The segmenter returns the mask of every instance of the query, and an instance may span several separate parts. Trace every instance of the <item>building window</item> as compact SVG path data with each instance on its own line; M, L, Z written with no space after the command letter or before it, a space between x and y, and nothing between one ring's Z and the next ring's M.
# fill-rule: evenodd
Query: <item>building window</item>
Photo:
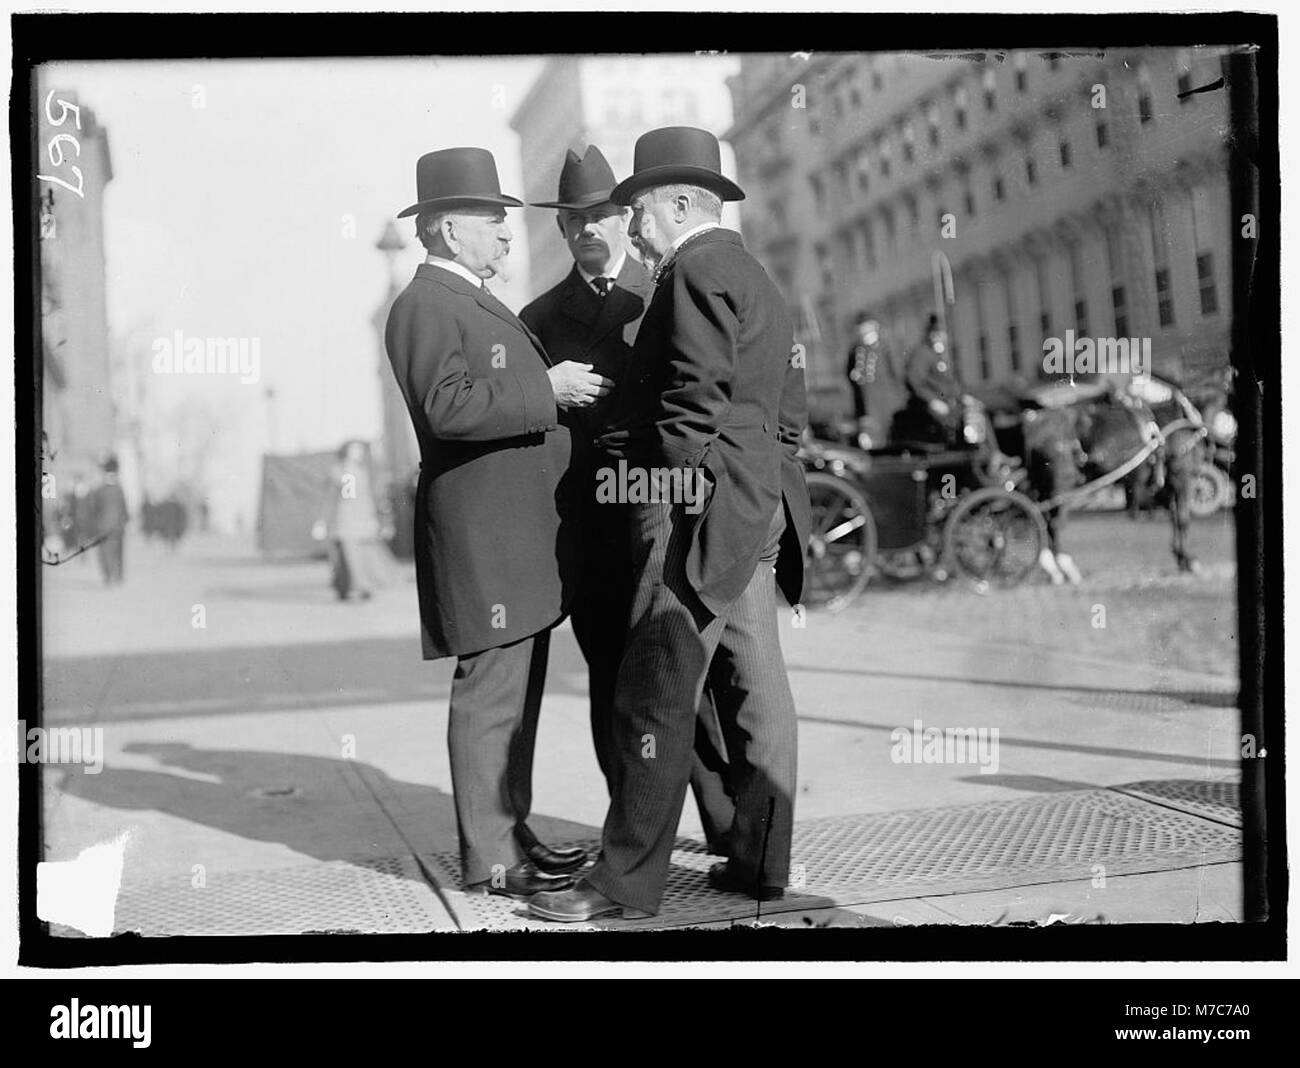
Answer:
M956 124L959 130L965 130L967 123L967 94L964 86L958 86L954 94L955 118Z
M862 101L860 92L857 87L853 87L850 92L850 103L852 108L856 109L860 108Z
M1060 59L1060 55L1056 53L1051 53L1048 58L1050 71L1055 72L1059 70L1061 64Z
M1217 291L1214 274L1213 254L1209 251L1202 251L1212 244L1214 214L1211 189L1207 186L1203 185L1193 188L1191 198L1193 233L1193 248L1197 250L1196 263L1202 316L1218 313Z
M1049 311L1041 311L1039 316L1040 328L1044 340L1051 336L1051 316Z
M1005 191L1002 177L999 175L994 177L993 182L993 190L994 196L997 201L1003 201L1005 198Z
M883 77L879 70L872 70L872 85L873 89L878 91L883 89Z
M826 290L832 289L833 284L834 272L830 254L824 245L818 245L815 250L815 254L819 267L822 287ZM853 258L852 254L853 250L851 241L846 241L846 249L848 254L849 262L852 263Z
M974 217L976 213L976 206L972 190L968 187L964 192L964 206L965 212L968 217Z
M1153 113L1149 72L1144 64L1138 67L1137 75L1139 96L1138 97L1139 117L1141 124L1147 124L1153 119Z
M931 104L926 109L926 119L928 127L928 140L931 147L938 147L940 143L940 118L938 106Z
M1063 169L1070 169L1072 162L1072 153L1071 146L1068 141L1064 140L1060 142L1059 148L1061 165Z
M914 132L912 124L908 123L903 126L902 131L903 155L906 162L910 163L914 161Z
M870 222L864 222L862 226L862 241L866 263L869 269L874 269L877 265L875 250L873 231Z
M1027 89L1027 57L1025 53L1021 52L1016 54L1014 58L1015 78L1015 84L1017 92L1024 93Z
M857 173L857 182L859 191L863 193L867 192L869 188L869 176L865 166L861 166Z
M814 197L816 212L821 215L824 212L826 204L825 191L824 183L820 175L812 175L809 179Z
M1111 283L1111 295L1116 337L1128 337L1128 325L1126 299L1123 240L1118 230L1108 229L1105 234L1108 266Z
M879 164L882 176L886 178L890 177L892 166L890 149L888 143L886 142L881 144L879 151Z
M1036 184L1036 168L1034 159L1031 157L1026 157L1025 164L1025 171L1027 184L1032 186Z
M1174 325L1174 316L1169 268L1158 268L1155 272L1155 279L1158 307L1159 323L1162 328Z
M1148 124L1152 119L1153 115L1151 97L1144 92L1139 97L1139 119L1142 124Z
M1006 314L1008 326L1007 330L1008 346L1012 372L1018 376L1022 371L1017 322L1017 312L1014 288L1014 278L1008 274L1002 278Z
M1088 314L1087 301L1083 299L1075 300L1074 307L1074 311L1076 326L1076 334L1079 336L1089 336L1088 329Z
M989 359L988 344L988 340L985 334L981 333L978 337L978 347L980 375L982 381L986 381L991 378L991 368Z
M996 76L994 71L990 68L985 70L983 76L983 93L986 110L990 112L994 111L996 107Z
M1096 139L1098 148L1105 148L1108 144L1108 130L1106 122L1099 119L1096 124Z
M1213 315L1218 312L1217 293L1214 275L1213 262L1213 253L1207 252L1196 255L1198 284L1200 289L1200 298L1201 312L1203 316Z

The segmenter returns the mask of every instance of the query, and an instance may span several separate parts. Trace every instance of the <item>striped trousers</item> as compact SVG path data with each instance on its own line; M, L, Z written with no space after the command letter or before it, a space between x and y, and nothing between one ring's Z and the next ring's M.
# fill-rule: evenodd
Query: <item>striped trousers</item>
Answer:
M731 847L730 871L747 881L766 886L785 886L789 873L797 747L795 711L778 636L774 566L785 524L784 504L779 504L758 563L744 592L717 617L706 612L685 578L685 563L693 520L680 504L628 505L636 585L626 649L616 681L613 748L617 764L610 807L604 824L601 856L585 880L608 898L627 907L658 913L670 865L671 853L692 769L698 707L706 678L710 682L729 765L728 776L736 811L729 836Z

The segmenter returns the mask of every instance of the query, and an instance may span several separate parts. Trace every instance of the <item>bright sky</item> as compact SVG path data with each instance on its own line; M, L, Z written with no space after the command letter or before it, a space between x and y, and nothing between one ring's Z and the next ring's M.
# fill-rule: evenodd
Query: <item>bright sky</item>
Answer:
M276 443L280 451L334 447L347 437L375 438L379 431L379 345L370 320L385 291L385 260L373 247L386 221L415 200L415 160L426 151L459 145L480 145L495 153L503 192L521 195L517 138L507 123L543 62L528 58L507 60L386 59L366 60L124 62L54 65L48 85L76 91L108 131L114 174L105 197L109 324L115 334L136 330L146 359L152 338L171 335L259 338L262 380L253 386L201 376L149 377L156 403L186 410L199 403L220 412L213 502L216 519L240 509L253 522L260 455L268 444L267 385L276 390ZM512 308L521 306L527 294L527 249L521 213L512 211L514 280L494 288ZM423 257L408 219L398 227L409 246L398 263L403 285Z

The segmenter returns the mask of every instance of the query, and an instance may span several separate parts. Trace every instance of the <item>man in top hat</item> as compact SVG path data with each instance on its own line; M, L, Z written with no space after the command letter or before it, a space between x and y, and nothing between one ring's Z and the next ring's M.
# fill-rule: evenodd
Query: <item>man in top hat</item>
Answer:
M794 706L780 647L775 596L777 583L793 604L801 592L810 509L803 473L795 457L806 414L804 383L785 300L735 232L720 227L722 201L742 199L743 192L721 174L718 141L703 129L672 127L646 133L636 142L634 172L610 197L633 208L630 238L656 265L655 290L636 339L629 371L615 387L608 445L638 468L679 470L709 485L702 512L677 501L627 504L636 580L629 636L615 692L617 775L598 862L571 890L539 893L529 904L533 914L561 922L658 912L691 769L698 706L707 676L725 738L736 813L729 833L730 859L710 869L712 886L764 898L778 896L788 879L795 785L796 726Z
M557 199L533 205L557 210L557 226L575 262L565 279L523 308L519 316L540 339L551 359L590 363L596 373L618 382L626 373L638 327L650 295L650 271L626 250L629 210L609 201L616 179L603 153L593 144L581 156L569 149L561 171ZM583 568L570 613L575 636L588 665L591 726L596 757L612 793L616 768L611 738L615 682L623 653L633 594L632 568L625 510L620 502L599 501L596 492L598 472L609 460L591 444L609 430L607 398L573 413L572 430L582 438L573 463L583 490L580 514L584 540ZM732 822L733 808L721 774L724 746L707 692L701 706L700 738L691 781L708 843L725 856L725 834Z
M428 153L417 162L418 201L398 217L416 216L416 233L429 255L390 310L385 337L388 356L414 425L422 457L415 513L415 555L424 658L458 657L451 689L448 740L464 882L472 890L519 896L567 885L586 858L581 850L553 850L540 843L528 828L534 741L546 668L550 630L563 617L573 592L580 546L569 507L574 489L568 476L571 446L567 413L595 403L612 385L582 364L552 361L534 335L484 284L500 270L512 240L504 210L522 202L501 193L493 156L481 148L452 148Z

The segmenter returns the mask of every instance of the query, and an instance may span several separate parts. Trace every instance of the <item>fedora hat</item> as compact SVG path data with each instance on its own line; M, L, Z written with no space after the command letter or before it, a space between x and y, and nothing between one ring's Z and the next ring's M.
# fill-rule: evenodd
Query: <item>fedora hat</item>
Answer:
M637 193L649 187L679 183L700 186L717 194L725 201L739 201L745 198L744 192L721 173L720 147L717 138L706 130L690 127L677 126L657 129L640 136L635 145L633 174L614 188L610 197L616 204L627 205Z
M418 159L416 173L418 202L402 211L396 217L401 218L437 208L449 208L456 204L503 207L523 207L522 201L501 193L494 158L488 150L472 147L457 147L427 153Z
M616 180L611 167L598 147L591 145L581 157L571 149L567 150L558 185L557 200L550 202L532 202L532 206L546 208L582 210L609 202Z

